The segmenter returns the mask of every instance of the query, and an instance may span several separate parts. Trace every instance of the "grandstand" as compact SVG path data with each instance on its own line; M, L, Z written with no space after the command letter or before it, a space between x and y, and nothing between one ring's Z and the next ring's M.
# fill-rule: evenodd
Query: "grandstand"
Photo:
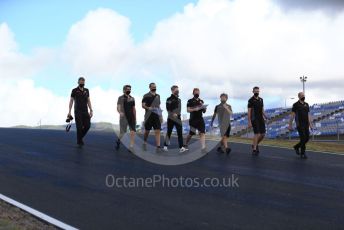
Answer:
M310 107L310 110L315 128L312 133L315 136L335 136L344 134L344 101L335 101L337 102L332 102L320 104L315 104ZM273 139L280 138L295 138L299 136L295 129L291 133L288 129L288 124L290 116L291 108L273 108L265 110L266 114L270 118L267 124L267 138ZM234 113L231 119L232 129L231 134L236 136L245 137L252 137L253 133L252 130L248 130L247 127L248 121L246 112L242 112L238 113ZM219 135L218 122L216 118L212 129L210 126L211 120L211 116L205 116L204 118L206 125L206 130L209 135ZM190 128L187 120L183 120L183 132L184 134L188 133ZM166 132L166 122L162 126L162 132ZM177 132L173 129L173 133Z

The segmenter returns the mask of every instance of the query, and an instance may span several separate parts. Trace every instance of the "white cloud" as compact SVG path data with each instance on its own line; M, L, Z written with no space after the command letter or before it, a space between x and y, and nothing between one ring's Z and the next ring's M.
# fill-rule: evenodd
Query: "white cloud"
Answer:
M18 46L14 38L14 35L11 31L6 23L1 23L0 26L0 73L1 79L16 79L29 77L38 72L48 64L52 59L52 51L47 49L38 49L30 56L19 53Z
M61 57L76 75L85 75L89 78L97 78L103 76L111 76L110 84L112 90L105 90L100 87L90 89L95 112L94 121L104 121L115 122L119 119L116 110L116 101L121 89L112 87L118 85L113 82L125 77L128 82L130 76L140 76L148 81L157 76L172 76L173 81L166 84L178 83L182 89L182 98L188 97L193 87L200 87L203 99L217 98L219 93L228 92L230 96L239 99L246 99L250 96L252 86L261 85L263 97L286 98L296 95L302 88L298 77L306 74L309 78L306 92L308 101L312 103L343 99L342 95L344 70L342 62L344 55L344 12L337 12L335 16L331 16L321 11L286 11L272 0L201 0L196 4L187 4L183 11L159 22L150 36L144 41L135 44L130 33L130 19L109 9L99 9L91 11L81 20L72 25L57 58ZM0 86L1 112L4 117L0 125L29 124L34 126L41 117L47 123L61 123L64 119L68 103L68 97L58 97L53 91L35 86L33 80L20 80L16 82L6 81ZM33 79L36 73L47 65L50 56L44 51L26 55L20 53L13 34L4 22L0 27L0 79ZM136 96L140 121L143 111L139 105L140 100Z
M39 87L35 87L33 80L19 80L15 82L5 81L0 84L0 96L1 104L0 111L1 115L0 126L27 125L37 125L40 119L46 124L61 124L66 115L65 113L67 106L66 98L56 96L49 90Z
M341 0L325 0L327 1L321 0L300 0L296 1L292 0L272 0L275 2L280 5L283 9L288 10L311 10L315 11L316 10L320 10L333 15L334 14L343 10L344 8L344 2Z
M191 4L187 5L182 13L177 14L159 23L156 27L152 35L142 46L146 57L159 65L163 65L170 70L176 80L191 87L196 85L204 89L208 97L217 95L221 91L225 89L233 96L244 98L248 96L252 86L258 85L262 87L265 96L283 96L287 94L294 94L301 89L298 77L305 74L309 76L309 80L318 83L331 81L335 87L338 99L340 99L340 89L344 85L342 81L344 70L341 63L344 57L344 14L340 14L333 18L321 12L285 12L268 0L259 0L255 1L243 0L230 1L226 0L200 0L197 5ZM322 99L326 99L327 95L322 94ZM313 90L321 90L321 87Z
M91 11L81 20L74 24L69 30L63 52L63 57L65 61L72 66L73 71L78 74L82 73L86 75L118 74L125 65L132 53L133 43L129 30L131 24L129 19L109 9L96 9L98 10Z
M230 96L241 99L249 97L252 86L261 85L264 96L285 97L289 95L295 95L302 87L297 77L304 75L308 75L310 81L315 83L313 90L321 91L321 83L328 81L338 82L332 92L338 95L340 100L341 79L344 74L341 61L344 57L344 14L339 14L334 18L320 11L296 11L286 12L272 0L259 0L255 1L245 0L201 0L196 4L189 4L185 6L183 11L159 22L152 33L145 41L135 44L130 34L130 20L109 9L99 9L88 13L85 18L73 25L69 32L65 46L65 53L77 73L91 73L95 75L109 74L116 79L122 76L139 76L151 78L166 73L172 75L174 81L184 86L189 91L183 92L184 96L189 95L191 89L196 86L203 89L203 97L214 98L222 91L229 92ZM325 95L321 98L330 100L334 97ZM318 100L312 96L313 101Z
M53 93L52 91L42 87L35 86L34 81L29 79L14 81L5 81L0 84L0 99L1 103L0 112L1 116L0 127L6 127L18 125L23 125L36 126L41 119L42 125L63 124L68 111L69 96L59 96ZM94 115L92 122L104 122L118 123L119 117L116 109L117 107L117 98L123 93L115 90L105 90L100 87L95 87L90 89L91 101L93 105ZM137 116L140 121L143 117L143 112L140 108L140 102L138 99L137 104Z
M8 53L17 48L17 45L14 40L14 36L13 34L6 23L2 23L1 25L0 23L0 51L1 57L5 56Z

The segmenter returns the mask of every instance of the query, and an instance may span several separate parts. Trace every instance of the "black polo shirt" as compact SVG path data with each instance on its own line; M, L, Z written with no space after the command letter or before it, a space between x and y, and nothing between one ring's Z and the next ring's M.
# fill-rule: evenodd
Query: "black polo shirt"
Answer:
M74 88L71 93L71 96L74 100L74 108L75 112L88 112L88 106L87 106L89 95L90 97L89 90L86 88L85 88L82 90L78 87L76 88Z
M251 120L264 120L263 115L263 110L264 106L263 99L259 97L257 98L256 99L253 95L248 101L248 108L251 108Z
M166 104L166 108L168 112L168 117L171 118L175 112L180 118L181 112L181 102L180 98L179 98L173 94L168 98L167 97Z
M195 96L194 98L188 100L187 104L187 108L188 107L192 108L202 106L204 103L204 101L198 98L196 100ZM204 108L203 110L201 110L195 111L190 113L190 120L199 120L203 119L203 112L205 112Z
M160 95L158 94L154 94L154 95L150 92L149 92L143 96L142 103L146 103L145 104L147 107L160 108L161 101L160 100ZM153 112L151 112L146 109L145 112L145 116L151 115L158 116L160 116L159 115Z
M228 111L224 106L228 106L230 111L232 111L232 109L230 105L226 103L222 103L218 104L215 108L214 113L217 113L218 117L218 119L219 123L223 123L223 122L228 124L229 122L230 124L230 115L231 115Z
M134 120L134 113L135 101L134 97L126 95L123 95L118 98L117 105L119 105L122 112L124 112L125 116L128 120Z
M298 102L294 103L292 108L292 112L296 113L295 114L295 121L298 127L308 127L309 125L309 116L308 116L310 111L308 103L304 102L305 103L301 103L299 100Z

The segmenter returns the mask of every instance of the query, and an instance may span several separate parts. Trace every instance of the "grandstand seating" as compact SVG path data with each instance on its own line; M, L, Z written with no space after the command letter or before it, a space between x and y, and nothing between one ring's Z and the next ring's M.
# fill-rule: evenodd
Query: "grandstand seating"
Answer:
M340 101L336 102L333 102L321 104L316 104L310 107L310 111L314 125L314 129L312 135L318 136L335 135L337 134L337 130L342 134L344 133L343 126L344 116L342 111L344 110L344 101ZM290 118L290 114L286 114L286 115L272 122L267 125L267 138L292 137L299 137L296 129L289 133L288 126L288 122ZM337 127L337 122L338 124L338 130Z
M322 135L336 135L339 129L340 134L344 134L344 101L335 101L337 102L332 102L320 104L315 104L310 107L310 110L315 128L312 134L319 136ZM296 129L289 134L288 125L291 108L272 108L264 110L270 119L267 123L267 138L280 138L295 137L299 137ZM232 128L231 135L238 135L244 137L252 137L253 135L251 130L247 131L247 113L243 112L239 113L233 113L231 120ZM211 135L219 135L218 122L216 118L212 129L210 126L211 120L211 116L205 116L204 118L206 125L206 132ZM183 122L183 133L185 134L189 132L189 128L188 119ZM162 126L162 132L166 132L166 122Z

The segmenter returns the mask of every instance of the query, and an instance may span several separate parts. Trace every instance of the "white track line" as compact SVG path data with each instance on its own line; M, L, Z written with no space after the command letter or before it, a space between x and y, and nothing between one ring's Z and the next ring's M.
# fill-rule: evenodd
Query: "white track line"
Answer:
M77 230L77 228L75 228L62 222L47 215L34 209L29 207L10 198L1 194L0 195L0 200L2 200L12 205L17 207L22 210L23 210L36 217L59 228L67 230Z

